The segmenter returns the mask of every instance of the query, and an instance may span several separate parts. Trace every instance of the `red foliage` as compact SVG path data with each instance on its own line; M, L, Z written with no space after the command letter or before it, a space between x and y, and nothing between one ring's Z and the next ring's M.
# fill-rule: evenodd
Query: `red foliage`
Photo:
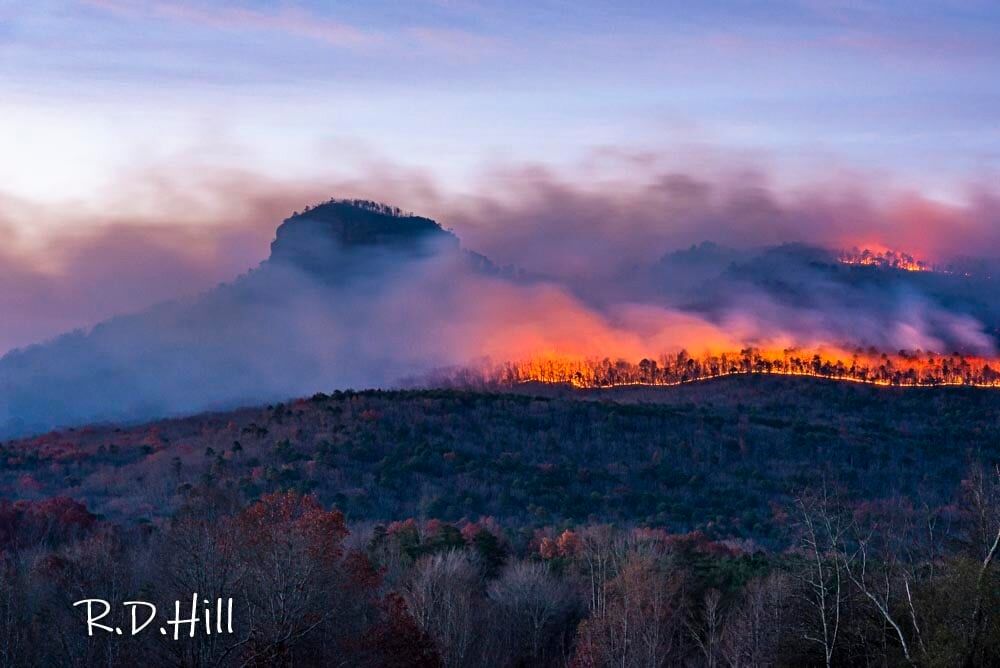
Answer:
M396 535L402 533L408 533L415 532L419 533L416 523L416 521L412 518L401 521L394 521L388 524L386 531L389 536Z
M18 489L22 491L29 491L36 492L41 490L45 487L31 475L26 473L19 476L17 483Z
M165 442L161 434L160 428L156 426L150 426L146 433L138 443L151 446L155 448L164 444Z
M676 534L668 536L666 540L666 545L676 551L682 553L697 553L715 557L737 557L743 552L736 547L713 541L702 531L695 531L684 534Z
M474 537L480 529L479 525L476 523L468 523L461 528L461 533L466 542L471 544Z
M375 592L382 584L382 571L376 568L364 553L352 551L345 556L343 565L351 587L355 587L365 591Z
M591 632L592 621L584 619L578 626L575 650L570 662L570 668L597 668L602 665L600 653L592 633Z
M371 659L373 664L386 668L437 668L443 664L432 640L416 623L410 614L402 597L395 593L390 593L382 604L385 616L384 621L371 627L362 639L361 646L368 648L373 648L378 655Z
M546 560L553 559L559 555L559 550L556 541L550 538L544 537L539 544L539 555Z
M567 528L559 537L556 543L560 556L571 557L577 554L580 550L581 546L581 541L576 534Z
M54 497L39 501L0 501L0 549L21 548L42 543L56 545L91 530L96 523L96 517L81 503L66 497Z
M633 535L637 538L647 542L659 542L665 545L669 543L671 536L667 531L661 528L638 527L633 530Z
M485 531L493 534L501 543L505 541L505 537L502 529L493 517L481 517L479 521L475 522L470 522L461 527L461 533L466 542L471 544L477 534L481 531Z
M249 548L265 548L289 543L295 540L304 540L306 549L310 557L326 561L336 561L342 554L342 543L348 534L343 514L338 510L325 511L314 496L305 496L289 491L265 495L259 501L242 511L235 519L235 527L242 543Z

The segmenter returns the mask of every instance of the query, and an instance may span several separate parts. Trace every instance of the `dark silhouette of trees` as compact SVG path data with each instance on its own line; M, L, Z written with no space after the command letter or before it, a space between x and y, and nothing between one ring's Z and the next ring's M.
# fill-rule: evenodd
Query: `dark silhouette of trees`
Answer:
M131 428L101 427L0 444L0 665L127 665L576 666L989 665L1000 652L1000 493L994 393L969 390L913 392L789 380L774 383L742 378L727 386L690 386L677 394L616 394L623 404L544 396L446 391L335 393L273 406ZM234 598L234 632L164 640L158 632L87 637L78 599L153 600L163 613L195 592L205 599ZM128 612L118 606L106 623L129 628ZM683 356L668 361L698 371L698 360ZM645 364L644 374L661 373L665 363ZM718 368L746 368L739 357ZM609 362L601 373L626 373Z

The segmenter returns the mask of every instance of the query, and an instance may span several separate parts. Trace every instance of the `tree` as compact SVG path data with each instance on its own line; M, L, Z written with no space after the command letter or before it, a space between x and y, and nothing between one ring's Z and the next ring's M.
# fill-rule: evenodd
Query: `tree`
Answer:
M563 627L563 623L576 612L577 598L566 582L555 577L543 563L518 561L507 566L498 579L491 583L487 589L488 597L501 611L501 628L506 630L511 651L510 662L514 664L524 661L545 664L546 651L556 633Z
M473 535L472 544L479 556L486 572L489 575L495 574L502 565L506 557L504 550L499 540L495 534L487 528L482 527Z
M437 668L442 665L441 658L436 649L432 638L421 629L410 614L402 596L392 593L386 597L382 605L386 619L368 629L361 643L363 664L381 668Z
M819 495L803 495L795 501L798 521L799 539L799 550L803 558L803 563L798 573L803 598L811 612L810 618L804 621L803 638L821 646L825 665L830 668L839 637L845 594L843 564L839 551L845 529L843 520L836 513L825 487Z
M364 557L344 553L343 541L348 534L343 515L339 511L323 509L315 497L286 492L267 495L232 518L223 539L232 541L233 552L241 567L240 587L247 622L245 634L234 647L241 652L245 665L263 665L291 661L297 654L304 653L316 661L343 653L345 640L362 633L372 614L372 579L358 563ZM322 629L322 639L312 643L311 636Z
M704 657L706 668L716 668L719 664L721 657L721 644L724 619L721 607L721 593L713 588L706 591L703 598L700 623L695 620L689 620L686 625L693 640Z
M780 573L774 573L765 577L752 580L745 586L738 602L730 609L722 635L721 652L726 663L731 667L758 668L774 665L777 661L782 640L790 633L787 610L792 588L787 576Z
M419 628L434 640L445 666L462 666L470 664L476 637L479 633L476 615L478 593L481 588L478 567L471 561L466 551L449 551L423 557L416 565L411 579L405 586L402 594L408 609Z
M967 485L967 496L972 513L973 523L972 534L978 547L981 560L977 571L973 595L971 621L971 631L968 636L963 664L968 668L976 664L981 651L981 642L987 614L984 604L987 583L997 560L1000 549L1000 465L994 465L993 475L987 474L980 465L973 467Z
M617 575L606 583L602 601L602 608L580 623L574 664L584 668L611 665L627 668L664 665L669 661L679 659L680 638L683 628L684 614L681 595L681 580L667 569L666 564L649 553L632 550Z

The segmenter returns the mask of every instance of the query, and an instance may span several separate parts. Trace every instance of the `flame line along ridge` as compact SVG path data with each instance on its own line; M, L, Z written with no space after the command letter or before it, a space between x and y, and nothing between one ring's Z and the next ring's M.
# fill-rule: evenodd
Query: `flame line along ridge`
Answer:
M770 352L750 348L737 352L692 356L683 351L674 355L662 355L656 360L646 358L637 363L606 358L539 357L519 362L487 363L475 368L465 368L435 380L451 385L478 385L508 387L529 383L566 384L583 389L593 389L635 386L672 386L736 375L773 375L811 377L881 386L914 387L966 386L971 387L1000 388L1000 360L958 354L948 355L920 352L880 353L873 351L859 351L842 355L790 349Z
M842 251L838 257L838 261L843 264L870 266L886 269L894 269L913 272L923 272L928 271L950 273L943 268L916 258L906 253L890 250L880 252L867 249L861 250L854 248L848 251Z

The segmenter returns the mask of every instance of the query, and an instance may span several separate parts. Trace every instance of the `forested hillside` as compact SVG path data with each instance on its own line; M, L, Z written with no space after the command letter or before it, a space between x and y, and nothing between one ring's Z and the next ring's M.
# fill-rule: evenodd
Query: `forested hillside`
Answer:
M338 392L270 406L127 427L97 426L3 443L0 456L0 665L127 665L138 656L174 664L273 665L620 665L988 665L1000 650L1000 576L995 562L1000 529L999 392L966 388L879 388L800 378L736 377L681 387L578 390L556 386L523 386L516 395L456 391ZM88 640L72 602L86 596L114 599L118 592L138 592L166 607L188 590L236 599L236 633L173 644L154 634Z
M678 388L584 393L540 386L522 388L518 395L444 391L334 393L267 407L164 421L131 428L95 427L65 431L1 445L0 492L25 498L64 495L85 502L90 510L112 521L153 521L178 509L192 488L203 485L230 489L249 501L269 492L289 490L315 494L322 503L339 507L353 519L389 520L410 517L431 517L450 520L488 516L513 527L590 520L647 524L679 531L704 530L715 536L749 538L766 542L781 537L772 509L800 491L823 483L842 486L858 499L905 496L935 503L951 497L972 461L994 461L1000 453L1000 393L988 390L868 388L813 380L746 377Z

